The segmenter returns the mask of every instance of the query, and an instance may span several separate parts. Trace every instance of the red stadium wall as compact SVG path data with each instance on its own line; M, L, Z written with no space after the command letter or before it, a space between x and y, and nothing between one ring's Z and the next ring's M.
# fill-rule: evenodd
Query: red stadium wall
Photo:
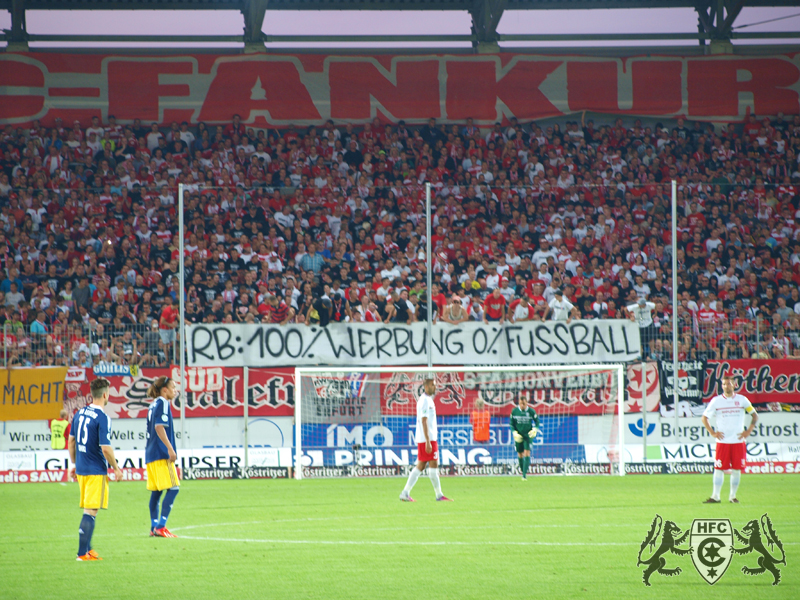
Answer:
M161 55L152 57L123 55L26 53L0 55L0 124L23 124L38 118L49 124L58 115L67 120L113 115L123 123L140 117L144 123L177 121L225 123L237 112L244 122L256 126L316 125L327 119L358 122L377 117L391 121L421 122L431 117L459 122L471 116L480 125L515 116L522 120L556 117L584 110L610 114L667 117L681 115L693 119L730 121L741 120L749 109L759 115L792 114L800 109L800 68L793 54L758 57L724 56L702 57L644 56L622 58L502 54L487 56L419 55L410 56L260 55Z
M187 368L187 404L185 412L187 417L242 417L244 413L244 380L242 368L219 367L215 368ZM277 368L271 370L250 368L248 381L250 398L249 417L293 416L294 412L294 368ZM147 389L157 377L167 376L180 381L180 368L150 368L140 369L135 376L106 376L111 383L109 404L106 411L116 418L144 418L151 401L147 396ZM85 381L67 386L65 405L73 411L90 402L90 382L97 377L87 368ZM178 415L180 411L180 399L173 401L173 414Z
M800 405L800 381L795 360L745 360L707 361L701 399L706 402L721 391L721 374L732 370L737 378L737 388L755 404ZM187 369L187 417L243 417L244 371L238 367L192 367ZM583 381L584 385L571 389L562 374L544 373L542 385L536 386L530 402L541 415L558 414L596 415L605 413L615 391L607 377ZM250 417L294 416L294 368L278 367L270 369L249 369ZM163 375L179 380L179 368L142 368L134 375L104 375L112 382L108 411L116 418L143 418L151 401L147 396L147 389L156 378ZM380 384L381 415L411 415L422 384L423 375L397 370ZM471 414L478 394L469 377L445 371L438 375L438 391L435 400L438 415ZM518 394L533 386L528 379L520 377L507 380L506 390L484 398L494 414L509 415ZM85 381L66 383L65 406L73 412L90 401L90 382L97 376L87 368ZM638 364L627 371L627 411L640 412L642 403L641 382L637 373ZM646 389L648 411L659 411L659 374L655 368L648 377ZM174 414L180 414L179 400L174 402Z

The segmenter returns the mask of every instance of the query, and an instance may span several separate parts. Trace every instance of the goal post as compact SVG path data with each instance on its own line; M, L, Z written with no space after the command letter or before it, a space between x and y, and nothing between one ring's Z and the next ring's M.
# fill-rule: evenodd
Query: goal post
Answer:
M295 440L294 455L295 477L403 476L416 461L417 448L414 439L417 401L425 378L431 377L435 380L440 472L444 474L519 474L518 459L508 418L520 395L527 398L540 417L540 429L531 446L531 473L573 474L588 473L625 475L624 428L625 365L619 364L590 364L586 365L473 367L469 366L413 367L296 367L295 372Z

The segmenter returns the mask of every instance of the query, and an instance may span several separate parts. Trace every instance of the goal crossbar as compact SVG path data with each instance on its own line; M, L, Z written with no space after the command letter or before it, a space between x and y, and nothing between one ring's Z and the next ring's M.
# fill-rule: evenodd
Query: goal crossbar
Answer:
M296 479L302 479L303 475L302 461L303 453L302 426L303 422L301 378L316 375L326 375L357 372L366 374L381 373L391 374L400 371L435 374L448 372L453 373L479 372L486 373L531 372L581 372L594 371L615 372L617 383L616 389L617 445L617 475L625 476L625 453L624 449L625 431L624 404L625 382L625 364L582 364L580 365L545 365L469 366L452 366L444 365L436 367L410 366L386 367L295 367L294 405L295 415L295 436L294 473Z

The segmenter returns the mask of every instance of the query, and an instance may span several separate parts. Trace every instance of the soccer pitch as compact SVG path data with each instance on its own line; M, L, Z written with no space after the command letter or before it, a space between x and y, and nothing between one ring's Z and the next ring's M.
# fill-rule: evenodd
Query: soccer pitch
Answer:
M372 599L613 598L706 599L800 598L800 487L794 475L742 476L739 505L727 504L727 477L721 505L703 505L711 490L711 476L674 476L579 477L481 478L442 478L443 490L454 502L435 502L430 482L423 477L414 489L415 504L397 500L405 478L380 479L201 481L184 481L167 525L180 539L149 538L148 497L144 483L111 484L109 509L99 514L93 542L104 562L75 562L80 516L77 484L18 484L0 485L0 599L250 599ZM674 578L653 574L650 589L642 584L642 568L636 566L638 552L656 512L686 530L696 518L729 518L736 529L767 512L788 556L780 585L773 588L771 575L745 576L740 567L757 565L758 553L734 557L724 577L712 587L701 579L688 556L666 555L668 569L680 566L684 572Z

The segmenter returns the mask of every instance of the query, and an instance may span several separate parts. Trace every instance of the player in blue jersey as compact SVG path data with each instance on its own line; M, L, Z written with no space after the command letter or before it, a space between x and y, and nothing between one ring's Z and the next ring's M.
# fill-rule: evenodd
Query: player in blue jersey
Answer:
M102 560L92 548L91 542L97 513L99 509L106 509L108 504L108 471L109 465L113 468L116 482L122 480L122 472L117 463L109 438L111 427L111 418L102 410L108 404L110 383L106 378L97 378L91 382L90 387L93 402L78 411L72 421L68 443L70 458L74 466L70 470L70 479L77 477L80 490L80 506L84 511L79 530L79 540L78 561L91 561Z
M147 469L147 489L151 491L150 504L151 527L150 536L172 538L177 537L165 527L180 485L175 464L177 457L175 450L175 435L170 401L178 395L175 382L164 375L156 379L148 390L148 397L153 398L147 417L147 435L145 460ZM166 493L161 508L161 514L159 519L159 499L165 489Z

